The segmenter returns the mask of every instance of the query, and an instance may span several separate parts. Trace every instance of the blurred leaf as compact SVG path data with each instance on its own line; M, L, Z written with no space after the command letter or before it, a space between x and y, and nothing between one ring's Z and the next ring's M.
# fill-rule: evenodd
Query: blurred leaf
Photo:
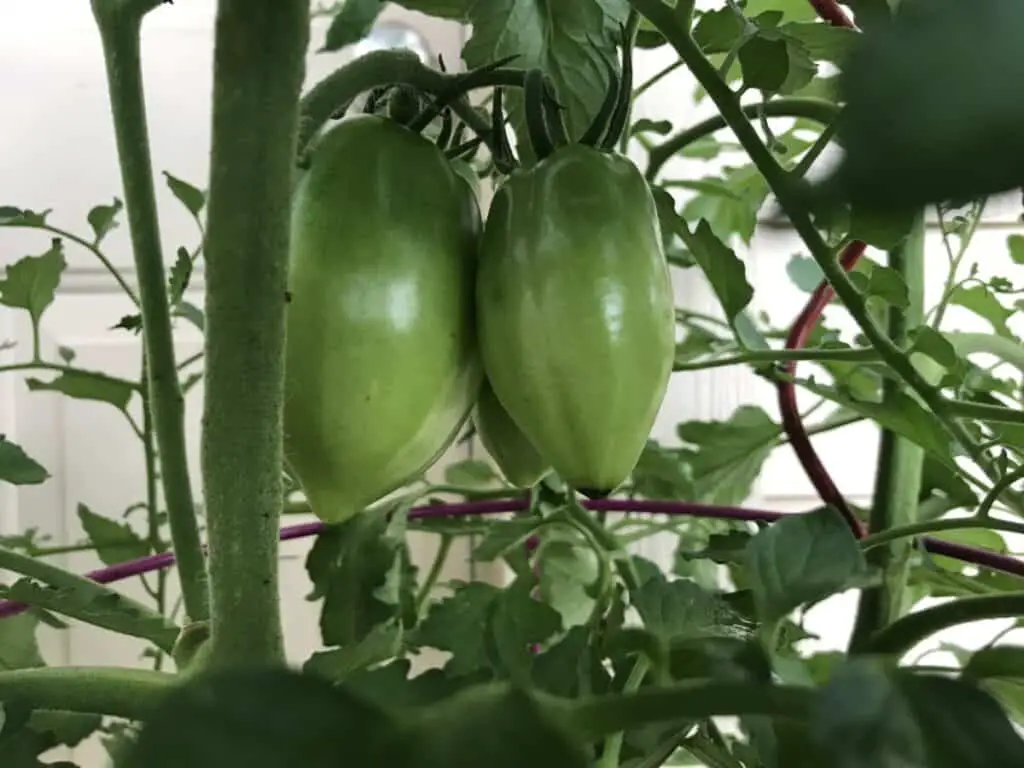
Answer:
M1012 261L1017 264L1024 264L1024 235L1018 234L1012 234L1007 237L1007 245Z
M354 673L395 657L401 652L403 633L401 625L394 619L372 627L367 635L356 643L333 649L315 652L306 662L303 667L304 672L318 675L334 683L338 683L348 678Z
M726 6L721 8L702 12L693 30L694 39L706 54L721 53L729 53L743 36L745 24L743 17L735 12L733 8Z
M957 363L958 359L956 350L944 335L929 326L921 326L911 331L912 349L927 356L946 369L952 369Z
M52 303L66 265L62 241L54 238L48 251L38 256L27 256L7 266L5 279L0 280L0 305L23 309L29 312L34 328L38 329L40 319L46 310Z
M13 206L0 206L0 226L10 226L41 227L45 226L47 217L51 213L51 209L47 209L43 211L33 211L29 209L23 209Z
M739 50L738 57L743 75L744 86L749 89L758 89L770 95L779 92L790 74L789 47L786 41L757 35L747 40Z
M445 482L452 485L470 488L481 488L492 487L496 484L500 484L500 477L490 463L481 460L471 459L465 459L449 465L445 467Z
M774 446L779 433L779 427L761 408L754 406L741 406L735 410L728 421L691 421L680 424L676 429L680 439L686 444L679 452L681 460L688 464L696 492L695 499L708 503L735 505L748 498L753 483Z
M194 217L198 218L204 207L206 201L204 192L185 181L172 175L165 170L163 174L168 187L175 197Z
M183 247L179 247L176 256L176 260L170 271L168 291L170 304L174 306L178 304L188 287L193 269L193 263L188 251Z
M0 481L16 485L36 485L44 482L51 477L47 470L26 454L20 446L7 440L5 435L0 434Z
M319 52L333 52L352 44L358 42L368 35L384 6L383 0L343 0L340 10L336 12L326 33L325 41Z
M539 597L561 615L562 625L568 628L586 623L593 612L595 600L590 591L600 577L600 563L597 555L590 546L566 540L543 541L535 557L535 569L538 575Z
M522 517L516 519L494 521L490 523L484 535L474 549L472 555L473 560L479 562L490 562L500 557L515 547L523 545L528 538L535 532L541 522L540 518L530 517Z
M824 274L818 264L811 257L794 254L787 263L786 272L793 284L801 290L808 293L813 292L824 279Z
M630 136L636 136L645 133L653 133L660 136L666 136L671 132L673 127L671 122L667 120L654 120L646 118L640 118L633 123L629 131Z
M133 393L132 388L126 383L100 373L81 370L69 370L61 373L54 379L48 382L33 378L26 378L26 386L33 392L43 391L56 392L75 399L105 402L122 411L126 410Z
M201 332L205 332L205 316L203 311L189 302L185 301L179 301L173 312L174 316L183 318L189 322Z
M812 59L838 64L842 63L858 42L859 33L853 29L838 27L816 22L793 22L782 25L777 29L787 37L799 42Z
M997 334L1008 338L1016 339L1005 322L1014 314L1012 309L1004 307L985 285L974 285L970 287L960 286L953 291L950 300L950 304L962 306L990 323Z
M41 667L45 665L36 640L37 617L30 613L23 613L16 616L8 617L0 620L0 670L12 670Z
M733 235L738 235L747 245L751 241L757 222L757 214L768 195L768 186L756 166L748 165L736 168L725 167L720 178L710 177L701 180L705 185L705 193L698 195L686 203L682 211L683 221L694 222L704 219L718 238L727 243Z
M632 473L632 481L637 494L646 498L691 498L695 493L692 479L688 471L688 467L680 458L677 451L663 447L656 442L648 440Z
M115 197L111 205L98 205L92 208L87 215L87 220L94 233L94 244L98 246L109 232L118 226L116 219L123 208L123 204L121 200Z
M776 622L798 607L815 602L862 582L867 572L867 565L856 539L842 516L830 507L814 512L787 516L760 532L748 545L747 564L759 617L766 623Z
M743 637L748 635L752 627L716 595L704 589L694 582L687 579L667 580L660 572L657 577L645 581L634 597L634 605L642 618L646 629L667 641L674 641L700 637L729 635Z
M114 565L119 563L144 557L151 553L150 544L143 540L126 524L121 524L95 513L84 504L79 503L77 509L78 518L89 540L96 549L96 554L105 565Z
M501 591L496 587L483 582L457 584L454 594L433 604L426 617L416 630L415 640L417 644L452 653L445 666L446 672L452 675L467 674L482 668L490 668L485 628L494 602Z
M532 594L534 583L520 577L496 596L489 617L488 626L490 635L488 644L493 666L503 676L509 676L514 682L526 682L529 677L533 654L531 646L545 642L563 629L561 615L552 607L535 599Z
M855 205L851 212L849 238L861 240L874 247L884 250L890 250L902 242L910 232L918 213L917 209L889 209L884 211ZM814 25L822 27L826 25Z

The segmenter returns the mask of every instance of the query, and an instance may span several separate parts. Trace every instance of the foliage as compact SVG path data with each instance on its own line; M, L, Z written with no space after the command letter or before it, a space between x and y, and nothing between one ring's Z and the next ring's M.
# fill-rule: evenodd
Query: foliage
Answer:
M53 543L33 529L0 538L0 597L0 752L7 767L55 765L52 750L98 736L117 766L444 765L765 768L902 766L928 768L1024 764L1024 649L1009 639L1024 617L1024 567L1002 534L1024 532L1021 339L1016 324L1024 235L1009 234L1004 254L968 252L991 198L1020 184L1015 147L1022 117L1002 85L1018 72L1024 13L1011 1L847 2L864 34L836 2L795 0L695 3L689 0L400 0L407 9L472 25L461 73L439 73L393 51L357 59L298 99L298 55L306 49L307 13L299 0L267 5L219 0L213 167L207 190L165 171L160 179L197 224L197 241L179 246L165 268L158 244L150 165L140 96L132 76L138 20L160 2L92 0L111 75L110 93L124 179L123 195L98 203L74 231L55 225L50 211L0 205L0 226L37 233L38 249L9 263L0 280L0 305L27 321L29 344L0 343L1 372L22 378L25 387L113 408L139 438L146 469L145 495L120 514L74 500L85 541ZM671 441L648 440L628 478L608 498L580 499L553 470L525 489L508 482L487 455L445 465L443 482L421 477L340 524L277 527L279 513L309 511L288 466L258 469L280 453L279 350L278 308L288 227L283 206L292 165L306 168L329 116L360 110L387 114L428 137L473 184L500 184L516 166L537 166L567 141L628 155L643 173L657 211L647 221L677 281L701 281L721 306L713 314L676 306L675 378L725 366L742 367L779 400L779 414L748 401L720 420L684 420ZM48 354L40 340L73 247L93 255L138 310L110 321L112 334L141 334L147 349L134 379L80 366L70 348ZM276 537L316 536L305 562L324 645L295 670L281 668L274 559ZM63 631L69 619L143 639L153 676L116 669L47 668L36 640L40 626ZM204 482L236 490L231 503L194 504L180 423L181 394L198 385L259 405L204 446ZM767 219L785 220L803 243L784 270L809 303L788 327L763 313L748 253ZM845 498L815 452L812 438L872 422L881 441L873 496L863 509ZM800 515L742 508L777 451L793 450L822 501ZM386 5L379 0L346 0L324 7L327 52L362 40ZM859 606L844 650L816 647L806 618L816 605L853 596ZM51 474L14 435L0 435L0 485L20 487L52 482ZM239 233L252 238L232 280L209 278L205 307L196 305L190 278L207 249L229 256ZM922 643L951 628L988 619L1006 626L980 649L938 643L951 664L929 664ZM678 92L684 72L696 81L695 99L715 107L711 119L681 124L651 94ZM507 575L501 582L441 578L457 544ZM128 219L140 285L132 286L106 256L106 237ZM205 353L178 362L170 324L187 323L208 335ZM82 578L51 564L52 555L91 550L105 567ZM633 66L652 50L666 55L667 68L634 85ZM652 536L675 552L669 569L634 553ZM412 563L410 535L437 542L435 561L422 570ZM836 140L846 152L836 171L812 183L822 154ZM106 584L139 578L149 600L137 604ZM260 328L227 322L239 307L263 312ZM169 565L176 559L185 605L169 600ZM221 649L231 647L262 661L234 668ZM925 259L924 214L939 222ZM209 590L200 531L210 544ZM614 370L584 373L614 383Z

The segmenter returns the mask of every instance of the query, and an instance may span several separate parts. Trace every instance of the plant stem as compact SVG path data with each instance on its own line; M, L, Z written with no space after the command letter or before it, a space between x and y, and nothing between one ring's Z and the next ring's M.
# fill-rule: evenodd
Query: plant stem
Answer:
M979 506L976 512L977 517L981 519L989 519L989 515L996 502L1017 482L1024 478L1024 467L1019 467L998 480L990 490Z
M997 423L1024 424L1024 411L992 405L953 399L945 399L943 408L946 412L960 418L965 418Z
M31 603L99 627L145 639L168 651L177 634L177 628L162 615L142 604L88 578L72 573L54 565L0 546L0 569L9 570L45 585L45 589L33 590L31 598L18 595L17 599L29 600ZM17 581L12 589L16 590Z
M153 178L140 60L140 32L142 17L155 3L126 3L115 0L92 0L92 8L103 46L108 85L134 260L138 276L149 379L147 383L162 471L161 476L186 609L190 620L206 619L209 612L208 585L187 461L184 422L184 401L178 381Z
M100 714L136 720L146 718L177 681L174 675L147 670L104 667L42 667L26 669L0 671L0 703L17 701L28 705L34 710L52 710L81 713Z
M607 736L599 759L594 768L617 768L620 764L620 755L625 733L621 730ZM626 694L636 693L650 668L650 662L647 656L642 655L637 658L623 687L622 692Z
M794 350L753 350L732 356L685 363L676 363L673 367L673 372L699 370L743 364L783 362L790 360L813 361L870 362L879 360L880 356L874 348L836 349L811 349Z
M206 251L206 382L202 440L202 461L207 512L212 604L210 665L284 662L278 590L278 532L282 495L282 429L284 326L291 201L299 99L309 35L309 0L219 0L215 31L212 139Z
M917 537L924 534L950 530L959 530L983 528L990 530L999 530L1024 535L1024 523L1003 520L996 518L974 517L952 518L928 521L905 525L867 536L859 542L861 546L865 551L897 540Z
M146 508L149 546L152 553L160 553L166 549L160 533L157 467L157 461L151 410L148 401L148 392L144 387L143 392L143 444L146 478ZM157 611L162 615L166 615L167 569L161 569L157 574L157 584L154 597L157 604ZM144 353L141 378L143 382L148 380L145 359ZM161 653L156 659L154 664L156 671L160 670L164 658Z
M868 524L868 531L879 533L901 526L911 525L916 521L925 453L920 446L891 430L882 428L872 506ZM911 542L901 538L892 540L889 546L871 548L867 555L868 562L882 571L882 582L879 586L866 588L860 593L857 615L850 642L850 651L856 653L879 630L895 621L903 614L909 564L913 549ZM908 302L906 308L891 306L889 310L889 335L893 342L902 346L910 344L909 332L924 322L925 230L924 215L918 215L906 240L889 253L889 267L899 274L908 288ZM882 404L892 404L894 398L902 397L906 386L900 379L886 378L882 388Z
M762 114L768 117L795 117L809 119L826 125L831 123L839 113L839 107L831 102L821 99L803 97L783 97L766 102L743 105L739 108L744 116L753 117ZM673 156L694 142L729 126L728 122L721 114L717 114L694 125L651 147L649 151L648 166L645 174L649 181L653 181L662 168Z
M431 566L415 598L416 614L421 615L432 590L436 583L445 565L453 543L454 539L451 535L443 534L440 539L439 547Z
M870 653L887 655L902 656L926 638L947 628L976 621L1004 618L1015 618L1024 616L1024 591L993 595L975 596L960 598L909 614L875 634L866 649Z
M668 75L683 66L682 60L678 59L676 61L656 73L643 82L634 89L633 96L634 100L638 98Z
M952 254L948 244L949 235L943 230L942 237L947 250L950 256L950 265L946 280L939 300L933 310L934 315L930 325L936 329L940 328L957 284L959 269L968 247L981 220L984 204L972 213L967 229L960 239L958 250L956 254ZM941 226L944 224L941 207L936 205L937 212Z

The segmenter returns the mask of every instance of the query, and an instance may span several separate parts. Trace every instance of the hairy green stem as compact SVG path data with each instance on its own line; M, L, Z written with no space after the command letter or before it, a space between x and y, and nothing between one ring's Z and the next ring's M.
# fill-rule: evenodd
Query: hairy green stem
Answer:
M140 720L148 716L175 684L176 678L172 675L148 670L126 669L107 667L42 667L4 671L0 671L0 703L11 702L24 703L33 709L98 714Z
M212 137L206 252L206 383L202 438L202 463L207 510L212 604L210 665L282 663L284 659L278 588L278 532L282 496L282 430L284 327L290 222L299 99L309 35L309 3L305 0L219 0L215 30Z
M992 595L964 597L909 614L875 634L866 648L869 653L901 656L932 635L951 627L976 621L1005 618L1015 618L1024 616L1024 591Z
M839 112L839 107L831 102L821 99L803 97L782 97L767 102L744 105L740 107L743 115L747 117L755 117L760 114L770 117L793 117L809 119L827 125L835 119ZM721 114L717 114L681 131L673 136L650 148L646 173L648 180L653 181L662 168L673 156L694 142L729 126L728 122Z
M137 271L149 378L147 384L161 466L161 476L186 609L191 620L205 619L209 613L209 597L205 561L201 546L186 453L183 398L178 379L150 153L140 56L140 35L142 16L156 4L120 2L116 0L91 0L103 47L111 106L135 266Z
M152 553L164 552L165 547L160 530L159 502L157 484L157 460L151 409L148 402L148 392L143 388L143 447L146 477L146 509L149 547ZM157 606L157 611L167 616L167 589L168 575L166 569L160 569L156 575L157 583L154 596ZM160 672L164 659L164 654L158 654L154 661L154 669ZM143 354L142 381L148 381L145 360L145 354Z
M163 650L170 650L179 629L163 616L146 606L110 588L51 564L0 546L0 569L9 570L41 584L44 588L23 592L14 585L11 592L3 597L16 601L39 606L98 627L148 640Z
M872 506L867 529L875 534L916 522L925 453L924 448L891 430L882 428ZM858 652L878 630L896 620L903 614L909 564L913 549L912 542L903 538L892 540L888 546L875 547L867 552L868 562L883 572L880 586L865 588L860 594L857 615L850 642L850 652ZM908 302L905 308L889 306L889 335L894 343L904 347L910 343L909 332L924 322L925 246L925 224L923 215L918 215L905 241L889 253L889 267L900 274L908 288ZM883 381L882 400L884 405L904 396L905 385L901 380L890 378Z
M541 698L566 715L572 731L586 738L599 738L616 732L659 723L665 723L686 719L702 719L717 716L764 715L802 719L808 715L815 693L813 689L793 686L693 681L664 687L649 687L631 694L613 694L570 702L545 695Z
M912 538L932 533L951 530L961 530L982 528L990 530L997 530L1024 535L1024 523L975 516L973 517L951 518L927 521L905 525L867 536L860 541L861 548L867 550L902 539Z
M870 362L879 360L880 356L874 348L852 349L823 349L806 348L795 350L753 350L732 356L674 364L673 372L699 370L743 364L772 363L793 360L812 361Z
M446 563L454 541L454 537L443 533L440 538L438 549L431 566L415 598L416 615L422 615L432 590L436 583Z

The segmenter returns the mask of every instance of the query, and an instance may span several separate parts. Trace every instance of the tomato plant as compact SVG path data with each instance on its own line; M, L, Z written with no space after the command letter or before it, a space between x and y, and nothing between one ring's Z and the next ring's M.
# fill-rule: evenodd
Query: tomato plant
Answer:
M691 0L400 0L399 6L469 28L459 69L428 65L406 50L360 55L304 91L305 58L362 41L387 4L355 0L316 9L327 35L314 42L307 0L218 0L209 178L198 186L165 171L163 180L201 232L167 267L162 253L143 91L140 31L144 16L176 12L158 0L91 0L104 59L123 190L90 210L85 234L56 222L59 212L0 205L0 228L37 234L47 245L4 268L0 304L28 321L25 344L0 344L3 371L35 390L113 406L141 442L146 487L122 521L77 504L86 540L49 542L34 529L0 537L0 626L0 752L5 766L67 765L54 750L100 738L116 767L211 766L708 766L712 768L935 768L1024 764L1023 565L1012 538L1024 533L1021 292L1024 234L975 256L993 210L1021 183L1015 150L1022 117L1012 90L1024 35L1024 14L1012 0L759 0L695 3ZM92 254L135 309L110 330L143 337L138 378L92 369L63 347L52 357L41 343L43 318L55 302L71 246ZM743 371L778 407L750 397L723 419L682 421L672 441L651 436L675 384L723 367ZM323 646L299 665L286 654L279 585L280 540L311 539L305 562ZM43 625L61 632L70 620L136 639L146 654L119 666L46 666L36 635ZM818 499L801 513L752 507L756 483L775 478L777 456L795 458ZM22 490L55 480L13 433L0 436L0 483ZM203 387L200 503L188 461L183 394ZM801 252L755 276L755 239L782 222ZM838 436L848 467L872 470L870 498L855 498L820 436ZM107 236L126 218L138 285L113 266ZM171 325L188 322L204 334L203 353L181 360ZM828 604L849 620L828 638L816 637L814 614ZM103 566L82 575L57 565L54 556L91 551ZM687 82L709 116L693 120L672 107ZM777 289L803 301L780 325L769 294ZM206 284L202 308L189 299L191 275L202 258ZM717 301L711 312L680 297L697 282ZM447 579L459 546L476 578ZM426 569L414 563L413 540L437 543ZM852 430L868 427L878 455L864 457ZM982 644L963 641L960 628L992 627ZM137 578L145 597L132 599L117 584ZM820 174L824 153L839 149L838 162ZM476 566L490 563L502 577L481 578Z

